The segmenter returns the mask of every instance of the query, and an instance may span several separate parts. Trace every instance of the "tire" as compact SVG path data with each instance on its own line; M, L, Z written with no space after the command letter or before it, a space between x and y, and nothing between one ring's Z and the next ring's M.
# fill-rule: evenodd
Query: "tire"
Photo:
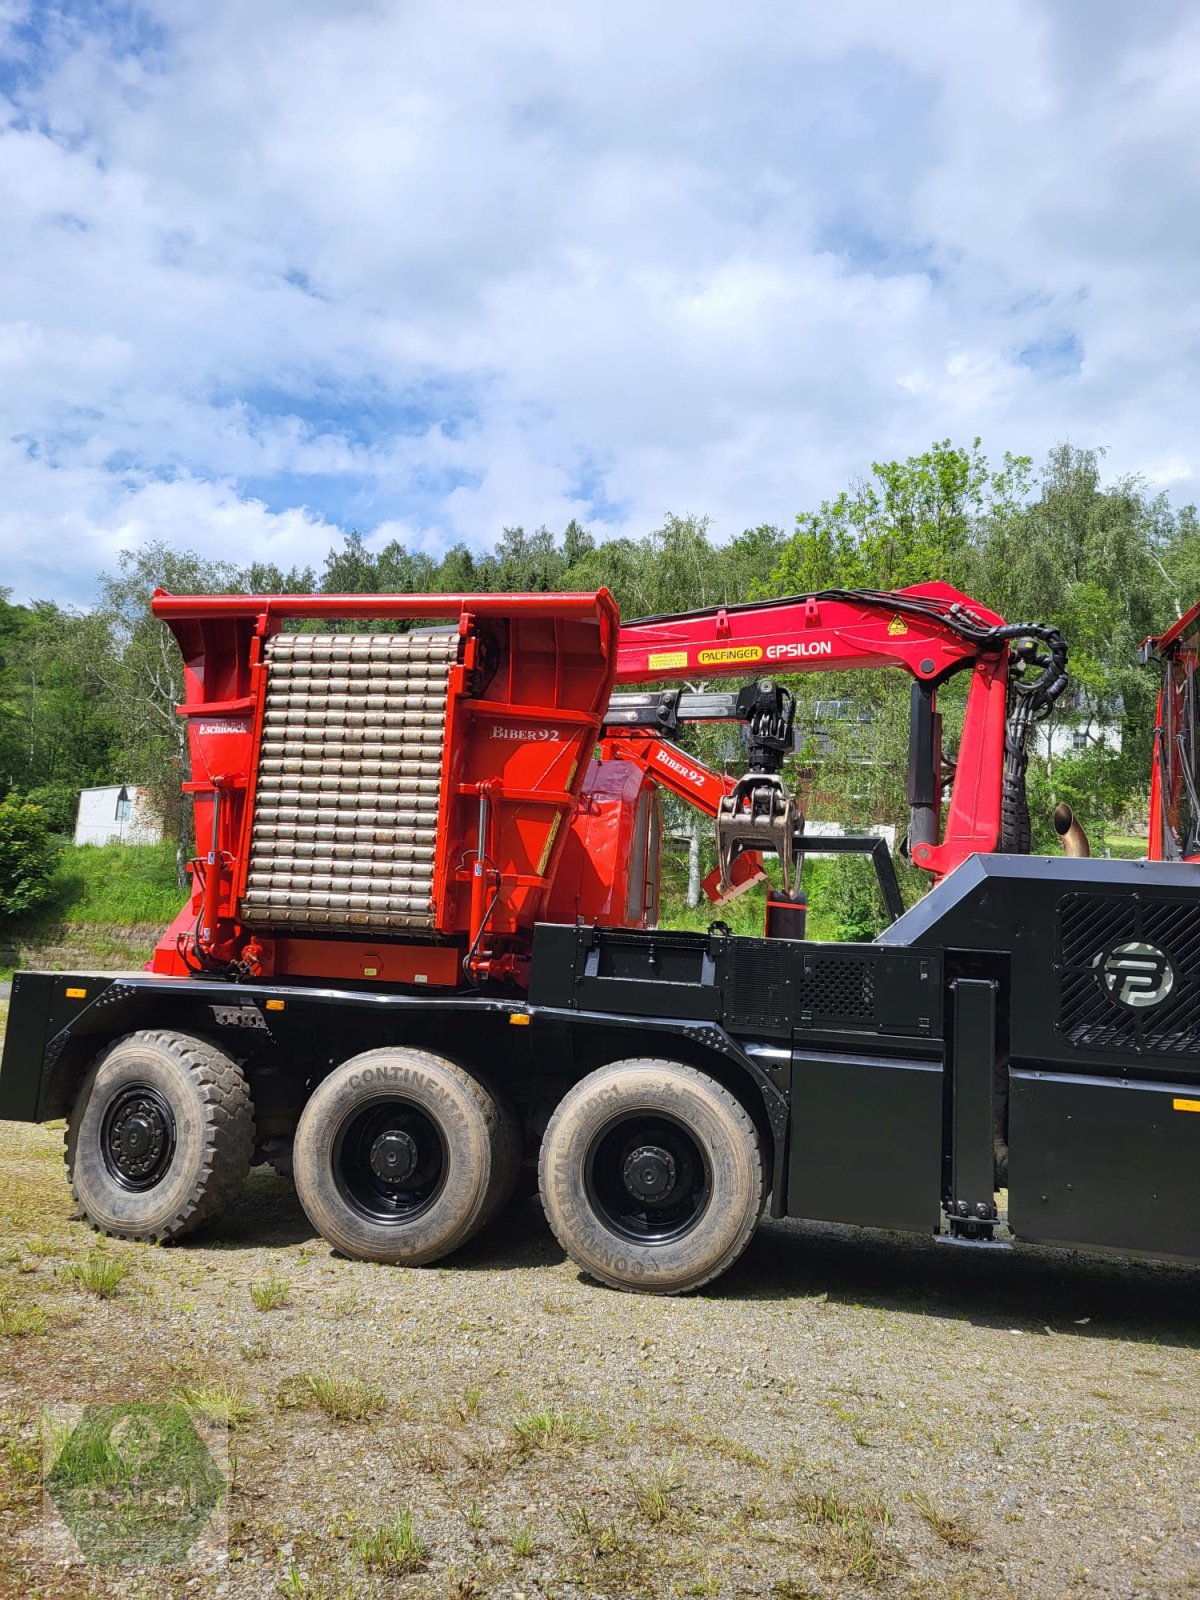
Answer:
M316 1088L301 1114L294 1146L294 1175L299 1198L309 1220L329 1243L348 1257L394 1264L419 1265L438 1260L468 1241L511 1198L520 1154L519 1126L507 1104L449 1059L417 1049L385 1048L365 1052L343 1063ZM389 1164L399 1177L383 1170Z
M213 1219L235 1199L248 1172L254 1145L253 1106L241 1067L213 1045L189 1035L163 1031L139 1031L114 1043L91 1066L73 1103L65 1137L65 1159L75 1199L83 1216L97 1231L128 1239L163 1242L183 1236Z
M759 1221L764 1194L763 1163L756 1128L738 1101L707 1075L687 1065L658 1059L631 1059L602 1067L574 1086L555 1109L544 1136L538 1167L542 1204L557 1239L573 1260L591 1276L616 1289L674 1295L695 1289L720 1275L739 1258ZM639 1150L647 1155L644 1167L634 1159Z

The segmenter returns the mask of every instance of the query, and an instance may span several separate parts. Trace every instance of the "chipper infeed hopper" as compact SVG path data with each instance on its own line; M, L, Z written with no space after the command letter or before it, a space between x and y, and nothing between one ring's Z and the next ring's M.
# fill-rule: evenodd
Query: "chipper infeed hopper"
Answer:
M197 846L192 898L155 953L157 971L209 970L249 976L319 976L446 986L493 977L520 978L608 699L615 670L618 614L606 590L579 596L154 596L154 611L175 633L184 657L190 774L183 787L194 796ZM387 631L306 631L334 618L351 628L367 619L389 623Z

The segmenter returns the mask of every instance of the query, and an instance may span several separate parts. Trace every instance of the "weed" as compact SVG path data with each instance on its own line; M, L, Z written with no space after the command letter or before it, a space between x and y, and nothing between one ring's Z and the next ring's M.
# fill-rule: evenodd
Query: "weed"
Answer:
M452 1410L455 1417L464 1424L477 1419L481 1412L485 1393L481 1388L472 1386L452 1403Z
M420 1440L413 1451L413 1461L420 1470L435 1474L445 1471L449 1463L446 1453L435 1440L425 1437Z
M576 1539L583 1544L593 1559L601 1560L618 1552L628 1541L616 1524L611 1522L603 1524L594 1521L588 1508L581 1503L560 1510L560 1518Z
M428 1552L428 1547L424 1539L416 1532L412 1510L404 1507L391 1521L356 1536L352 1542L354 1556L370 1569L397 1575L414 1571L424 1565Z
M245 1400L243 1391L226 1380L219 1380L212 1383L182 1387L178 1397L191 1413L210 1423L233 1432L241 1431L257 1414L257 1408Z
M76 1282L79 1287L101 1299L107 1300L114 1297L118 1288L130 1271L130 1265L118 1257L110 1255L102 1248L94 1248L88 1252L83 1261L63 1268L63 1278Z
M273 1354L273 1348L270 1341L265 1334L258 1334L253 1339L239 1345L239 1351L245 1361L254 1362L268 1359Z
M344 1380L316 1374L302 1374L283 1380L278 1389L276 1403L280 1409L293 1409L314 1405L332 1420L340 1423L365 1422L379 1415L386 1408L387 1400L382 1390L357 1379Z
M533 1411L528 1411L513 1420L512 1427L520 1452L526 1455L538 1450L560 1450L591 1441L598 1437L600 1429L587 1414L556 1407Z
M717 1454L740 1465L759 1470L768 1470L770 1465L765 1457L739 1441L720 1434L699 1432L674 1419L669 1419L656 1425L657 1431L673 1443L698 1447L711 1453Z
M478 1500L474 1500L463 1514L468 1526L474 1533L478 1533L484 1525L484 1511Z
M797 1496L796 1503L798 1510L805 1520L811 1523L828 1525L841 1524L855 1519L882 1527L890 1526L891 1516L888 1506L876 1497L869 1496L858 1502L846 1501L835 1491L808 1490Z
M510 1534L508 1542L513 1553L520 1558L525 1559L531 1558L535 1549L535 1541L532 1529L529 1524L523 1524L517 1528Z
M876 1527L889 1525L891 1515L883 1503L873 1498L851 1503L834 1491L809 1490L797 1497L797 1510L813 1527L811 1548L822 1577L829 1583L853 1580L871 1586L881 1582L892 1571L892 1562L880 1548L876 1534Z
M31 1255L41 1258L49 1257L61 1253L61 1247L54 1241L39 1233L27 1242L26 1248Z
M951 1549L970 1550L979 1543L980 1536L978 1528L972 1519L964 1513L947 1511L936 1506L928 1494L922 1491L912 1494L911 1500L917 1513L936 1536Z
M656 1526L662 1524L678 1509L675 1498L683 1488L682 1481L677 1481L677 1465L673 1459L663 1471L655 1473L642 1486L635 1486L635 1501L639 1510L649 1523Z
M10 1473L19 1486L28 1487L39 1481L42 1467L42 1450L39 1438L27 1439L17 1434L3 1439L3 1449Z
M278 1593L285 1600L356 1600L360 1592L354 1585L331 1584L322 1579L307 1579L294 1560L289 1563L288 1570L278 1589Z
M0 1335L15 1338L44 1334L48 1320L46 1314L40 1307L15 1305L6 1297L0 1297Z
M290 1303L290 1284L285 1280L273 1277L255 1283L250 1286L250 1297L255 1308L261 1312L266 1312L287 1307Z

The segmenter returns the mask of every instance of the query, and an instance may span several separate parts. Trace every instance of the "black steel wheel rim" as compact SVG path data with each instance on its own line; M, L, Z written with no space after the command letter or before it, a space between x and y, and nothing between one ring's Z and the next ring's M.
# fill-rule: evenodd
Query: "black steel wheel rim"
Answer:
M708 1156L688 1125L667 1114L643 1111L623 1114L609 1122L591 1141L584 1165L585 1192L591 1208L609 1230L632 1243L664 1245L686 1236L699 1222L711 1201L712 1173Z
M176 1122L171 1106L162 1094L147 1085L127 1085L116 1094L104 1112L100 1133L101 1154L107 1171L120 1187L135 1192L151 1189L161 1181L170 1167L176 1149Z
M400 1098L382 1097L350 1113L339 1125L332 1148L332 1171L336 1187L349 1207L367 1221L388 1225L406 1225L429 1210L444 1187L448 1166L448 1149L439 1125L418 1106Z

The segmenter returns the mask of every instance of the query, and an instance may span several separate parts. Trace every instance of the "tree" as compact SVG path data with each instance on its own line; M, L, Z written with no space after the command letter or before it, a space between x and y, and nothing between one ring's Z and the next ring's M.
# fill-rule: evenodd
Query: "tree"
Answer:
M189 552L174 552L160 540L137 551L120 553L117 572L101 578L101 600L95 615L99 636L98 670L103 678L116 731L114 764L118 781L144 785L169 837L175 837L181 887L192 844L191 812L179 785L191 777L186 724L175 709L184 699L183 663L173 634L149 609L152 595L157 586L178 594L244 592L244 574L230 563L209 561Z

